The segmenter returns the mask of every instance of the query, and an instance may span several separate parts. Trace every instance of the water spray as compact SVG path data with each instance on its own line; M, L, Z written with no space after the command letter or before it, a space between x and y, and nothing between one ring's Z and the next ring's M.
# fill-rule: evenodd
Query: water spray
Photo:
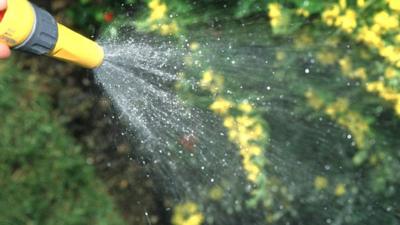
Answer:
M31 53L38 55L45 55L76 64L86 68L93 69L98 67L102 64L104 57L104 52L102 47L95 42L87 38L56 22L55 18L43 9L33 4L26 0L12 0L8 2L7 10L0 12L0 41L6 44L13 49Z

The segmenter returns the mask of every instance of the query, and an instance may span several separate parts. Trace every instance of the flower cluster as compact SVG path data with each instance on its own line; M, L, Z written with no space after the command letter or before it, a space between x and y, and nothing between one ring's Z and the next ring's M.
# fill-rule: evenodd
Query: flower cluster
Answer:
M335 102L328 104L312 90L310 88L305 95L309 105L314 109L322 111L344 128L348 129L355 141L356 146L360 149L366 149L370 147L369 140L370 131L369 124L358 112L353 111L349 109L349 103L348 99L344 98L338 98Z
M198 206L193 202L187 202L176 206L172 217L172 224L177 225L198 225L202 224L204 220L204 216L199 210Z
M254 112L253 106L249 103L245 101L237 104L226 99L220 94L223 88L223 79L221 75L217 75L211 70L207 70L202 74L202 78L200 82L200 86L214 94L219 94L215 99L215 100L209 107L211 110L223 118L224 122L224 126L228 131L229 140L236 144L239 148L242 159L243 167L246 171L248 180L256 184L258 177L262 174L263 164L258 162L261 160L256 160L257 157L263 157L262 151L263 153L262 143L265 141L266 133L263 127L257 118L253 116ZM239 116L234 116L229 113L231 110L235 110L239 112Z
M270 18L270 23L272 27L278 27L282 25L283 19L282 8L280 4L278 3L270 3L268 6L268 14Z
M150 29L153 31L159 31L161 35L167 35L176 34L179 30L178 26L176 22L177 21L169 21L168 16L167 18L168 9L167 5L159 0L152 0L148 3L148 7L150 11L150 14L146 22L150 25Z
M352 61L350 57L348 56L346 56L337 61L339 65L343 76L352 79L357 79L362 81L366 81L368 77L367 76L366 68L364 67L357 67L354 69Z
M264 129L257 119L249 115L254 111L249 103L245 102L235 106L236 108L241 110L241 112L245 114L240 116L235 117L227 115L224 115L224 126L228 129L229 139L233 142L239 147L242 158L243 167L247 173L247 177L250 182L256 183L258 178L261 174L264 165L260 165L257 161L257 157L263 157L262 151L263 152L262 148L259 143L262 143L265 139L265 133Z
M358 79L362 81L367 91L373 93L377 93L380 97L386 101L393 103L396 114L400 117L400 93L396 90L385 83L385 80L389 83L393 80L395 84L392 86L398 86L398 78L399 76L396 69L392 67L388 67L385 71L385 75L384 79L380 79L377 81L368 81L368 77L367 75L366 68L362 67L358 67L357 69L353 69L352 63L350 57L347 56L339 60L339 64L343 75L351 79ZM315 106L318 104L314 101L318 101L314 98L309 98L309 103Z
M374 12L373 17L371 23L365 22L366 23L357 30L355 37L356 40L363 43L373 49L377 50L380 56L387 60L391 64L397 67L400 67L400 48L394 44L400 39L400 35L392 35L390 34L398 30L400 26L399 21L399 14L398 5L400 4L398 0L386 0L390 10L389 11L385 9ZM325 11L328 12L329 10Z
M393 103L396 114L400 117L400 93L396 90L385 83L386 80L387 83L394 82L394 86L398 86L399 75L397 71L394 67L388 67L385 71L385 75L383 80L383 78L376 81L368 81L368 77L367 75L366 68L362 67L358 67L357 69L353 69L352 61L349 56L346 56L341 59L338 62L341 69L342 75L351 79L357 79L362 81L367 91L373 93L377 93L380 97L386 101ZM309 98L309 103L315 107L313 108L317 108L318 104L323 104L316 102L318 98Z
M367 91L369 92L373 92L378 93L379 96L385 100L391 102L395 103L394 104L395 111L398 116L400 116L400 93L399 93L391 88L386 86L384 82L382 81L374 81L376 82L371 82L367 83Z
M167 7L165 3L161 3L160 0L152 0L152 1L148 3L148 7L149 7L151 11L148 20L153 22L164 18L167 12Z
M339 4L335 4L328 9L323 12L322 15L322 20L329 26L334 26L348 33L349 33L353 32L357 25L357 16L356 12L352 9L346 9L346 1L340 0Z
M391 9L395 11L400 12L400 1L398 0L386 0L386 1L388 4L390 8Z
M215 73L215 72L209 69L210 70L205 71L200 82L200 86L201 88L209 91L213 94L216 94L220 92L223 86L224 80L223 76L216 74ZM197 48L195 44L190 46L192 47L190 48Z

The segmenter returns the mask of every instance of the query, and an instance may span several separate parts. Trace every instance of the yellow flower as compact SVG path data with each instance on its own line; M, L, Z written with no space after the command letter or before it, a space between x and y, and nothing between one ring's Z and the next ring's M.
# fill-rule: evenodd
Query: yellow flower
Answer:
M238 131L234 129L235 130L229 130L228 136L230 141L235 142L237 141L237 138L239 135Z
M381 98L382 98L387 101L393 102L394 104L394 109L397 115L400 115L400 94L394 90L388 87L387 88L383 82L384 81L377 81L373 82L367 83L367 91L370 92L377 92Z
M195 51L196 51L200 48L200 44L197 42L191 42L189 46L190 50Z
M396 11L400 11L400 0L387 0L385 1L389 4L389 8Z
M259 175L261 171L260 168L253 163L252 164L251 160L246 159L248 160L243 160L243 166L247 173L247 178L252 182L256 182L257 178Z
M347 1L345 0L339 0L339 6L343 9L345 9L347 5Z
M343 113L347 111L349 104L348 100L344 98L338 98L335 102L327 106L325 110L326 114L334 118L336 118L337 114Z
M244 112L245 113L250 113L253 109L250 103L246 102L242 102L244 103L240 103L238 107L240 111Z
M324 105L324 103L322 99L320 98L310 89L305 94L305 98L306 96L309 105L313 108L317 110L321 109Z
M271 3L268 5L269 15L272 18L280 17L281 15L281 7L279 3Z
M344 15L338 17L335 23L335 25L345 32L350 33L356 28L357 24L356 18L357 16L355 11L351 9L347 9Z
M188 202L176 206L172 217L172 224L177 225L199 225L203 223L204 219L204 217L202 213L198 210L198 206L194 203L192 202Z
M398 94L394 91L390 89L386 89L384 92L380 93L381 97L386 100L388 101L392 101L396 102L398 100L399 96L399 94Z
M253 157L261 156L262 152L262 148L257 145L252 143L252 141L256 141L264 135L264 131L261 125L257 123L255 119L247 115L243 115L236 118L230 116L224 117L224 126L228 129L228 133L229 139L233 142L238 145L242 159L243 168L246 172L248 180L254 183L256 182L258 177L261 173L262 168L253 162Z
M258 146L254 145L251 145L251 146L244 148L243 149L244 152L249 155L254 156L258 156L262 153L262 149Z
M357 40L365 43L366 44L376 48L381 48L384 44L382 38L374 31L368 27L365 26L361 28L360 31L357 36Z
M165 3L160 3L160 0L151 0L153 1L149 2L148 6L151 10L151 13L149 19L150 21L154 21L159 20L165 17L165 16L167 12L167 7Z
M400 59L400 48L396 47L392 45L388 45L380 49L379 50L380 55L390 62L394 64L398 62Z
M300 16L306 17L306 18L310 16L310 12L307 10L303 8L300 8L296 10L296 14Z
M397 73L396 69L395 69L392 67L388 67L385 71L385 78L390 79L395 77Z
M252 125L256 122L253 118L246 115L244 116L239 116L237 119L237 124L238 122L239 126L242 126L246 128L251 126Z
M330 26L334 25L335 22L337 18L340 14L340 9L339 5L335 4L330 8L326 10L322 13L322 19L326 24Z
M257 167L256 166L251 167L251 169L250 168L248 172L250 173L248 175L247 178L248 178L248 180L249 180L254 183L257 181L257 179L260 173L260 169ZM249 172L250 170L251 172Z
M209 89L210 92L214 94L216 94L220 92L223 88L224 81L224 77L221 75L215 75L213 80L213 84Z
M311 89L305 93L308 103L315 109L322 109L329 116L333 119L340 125L345 128L348 129L354 138L356 144L360 149L364 149L369 146L369 142L367 142L370 131L368 123L359 113L355 112L349 110L349 100L346 98L339 98L334 102L330 104L325 105L321 98L315 94ZM372 86L370 84L369 88L371 92L376 85ZM317 105L313 107L312 104Z
M223 123L225 127L230 129L234 127L236 122L235 123L235 119L231 116L227 117L225 117L224 122L225 123Z
M236 139L236 143L241 147L244 147L248 145L249 145L249 144L252 139L251 135L249 133L242 131L241 133L239 130L239 135L237 141Z
M327 178L326 178L322 176L317 176L314 180L314 186L316 190L320 190L324 189L328 186L328 182Z
M366 80L367 78L367 76L366 69L362 67L361 67L357 69L350 75L350 78L355 79L353 78L357 78L361 80Z
M203 221L204 220L204 216L200 214L195 214L197 215L192 215L186 222L184 225L200 225Z
M213 78L214 74L212 70L208 70L204 72L202 76L202 80L200 82L200 86L204 88L210 86L210 85L213 80Z
M268 4L268 14L271 20L270 21L271 26L274 27L278 27L282 24L283 20L283 18L281 10L281 5L278 3L272 3Z
M377 81L375 82L370 82L366 84L367 90L369 92L383 92L385 90L384 83L381 81Z
M344 195L346 193L346 189L344 184L338 184L335 189L335 195L339 197Z
M399 24L398 19L396 15L389 15L388 12L384 11L381 11L374 15L374 23L378 26L378 30L380 28L384 30L385 31L398 28Z
M350 73L352 69L352 63L350 57L347 56L339 60L339 64L341 68L341 70L343 74L343 75L347 76L349 72Z
M214 94L215 94L221 91L223 86L224 80L223 76L219 75L216 75L213 71L209 69L204 72L203 71L202 78L199 85L200 85L201 88L209 91Z
M177 24L175 21L169 24L162 24L160 27L160 33L163 35L169 35L177 33L179 29Z
M364 8L365 6L365 0L357 0L357 6L360 8Z
M348 129L354 138L356 144L359 148L360 149L364 149L369 146L368 142L365 141L368 140L369 126L367 122L365 120L359 113L351 111L347 111L342 115L337 118L337 120L338 124Z
M250 132L250 136L251 134L252 139L256 140L260 138L264 135L264 131L263 127L259 124L258 124L256 125L255 125L253 129Z
M306 94L309 104L311 105L310 101L313 99L318 99L315 100L318 104L316 109L323 109L325 113L335 120L338 124L347 129L348 129L354 138L356 144L360 149L364 149L369 146L367 141L370 131L369 126L365 119L359 113L355 112L349 110L349 100L345 98L338 98L333 104L329 104L324 107L324 103L320 99L311 89ZM372 86L369 83L369 87L370 91L374 90L376 87L376 85Z
M230 102L226 100L221 97L219 97L214 101L215 102L211 104L209 108L213 111L219 114L225 114L232 108L233 104Z

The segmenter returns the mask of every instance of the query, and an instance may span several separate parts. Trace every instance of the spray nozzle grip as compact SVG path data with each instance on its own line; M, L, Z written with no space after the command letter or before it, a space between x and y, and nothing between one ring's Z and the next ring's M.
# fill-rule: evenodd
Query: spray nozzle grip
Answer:
M39 55L49 54L54 48L57 42L58 38L58 32L57 23L53 16L46 11L39 7L34 4L31 4L35 13L35 23L31 33L25 41L19 45L14 48L17 49Z

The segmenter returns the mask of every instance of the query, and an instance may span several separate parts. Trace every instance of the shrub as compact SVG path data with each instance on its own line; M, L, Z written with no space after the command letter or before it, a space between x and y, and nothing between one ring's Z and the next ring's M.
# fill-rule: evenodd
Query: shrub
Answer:
M77 224L124 224L117 212L101 181L96 178L93 167L87 164L80 152L80 148L51 114L49 102L46 95L40 91L40 75L34 74L27 74L17 70L9 64L2 63L0 81L0 134L0 224Z

